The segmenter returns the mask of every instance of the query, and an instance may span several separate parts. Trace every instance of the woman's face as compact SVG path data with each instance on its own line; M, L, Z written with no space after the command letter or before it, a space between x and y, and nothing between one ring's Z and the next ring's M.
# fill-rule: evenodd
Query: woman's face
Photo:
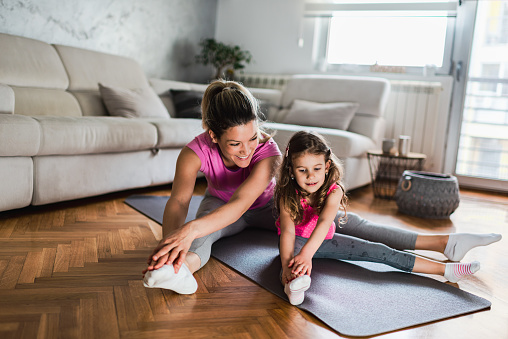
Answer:
M252 159L253 154L259 143L259 131L257 122L254 120L246 124L233 127L227 129L220 139L216 138L213 132L209 131L211 137L213 142L218 144L222 154L221 154L226 167L236 167L244 168L248 167Z

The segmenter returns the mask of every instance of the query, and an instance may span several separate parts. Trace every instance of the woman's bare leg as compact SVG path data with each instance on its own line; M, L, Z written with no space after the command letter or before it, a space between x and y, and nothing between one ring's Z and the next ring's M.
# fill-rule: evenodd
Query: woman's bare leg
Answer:
M191 252L188 252L186 256L185 262L187 266L192 273L194 273L199 269L201 265L201 261L199 256L195 253Z

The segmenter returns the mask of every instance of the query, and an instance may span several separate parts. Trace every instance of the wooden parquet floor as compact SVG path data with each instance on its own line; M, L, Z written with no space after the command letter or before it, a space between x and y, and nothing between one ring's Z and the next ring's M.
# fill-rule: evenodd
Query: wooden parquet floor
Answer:
M206 266L195 274L199 287L197 293L190 295L180 295L164 290L143 288L141 271L146 267L146 259L160 236L160 226L123 203L124 198L132 194L170 195L170 186L118 193L70 202L28 208L0 213L0 338L213 338L318 338L339 337L339 335L311 315L294 307L212 258ZM508 338L508 247L502 241L487 248L476 249L467 259L485 262L480 274L476 277L459 282L458 287L488 299L494 304L491 310L387 334L388 337L465 338ZM458 231L487 232L499 232L508 237L508 197L470 192L451 220L433 222L430 230L427 221L398 214L394 201L373 199L370 187L353 192L351 210L370 218L423 232L445 233ZM205 182L198 182L195 193L204 193Z

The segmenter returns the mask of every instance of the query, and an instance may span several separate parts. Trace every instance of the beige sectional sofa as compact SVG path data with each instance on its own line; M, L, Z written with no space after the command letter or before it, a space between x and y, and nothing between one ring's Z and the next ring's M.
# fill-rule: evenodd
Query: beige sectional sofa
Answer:
M124 88L151 88L145 75L138 63L127 58L66 46L48 44L40 41L0 33L0 139L0 211L31 205L39 205L97 195L120 190L172 182L177 156L182 147L202 131L200 121L195 119L150 118L133 119L109 116L101 98L98 87L99 82Z
M178 119L169 89L203 92L207 85L159 79L147 79L139 64L132 59L63 45L52 45L41 41L0 33L0 141L0 211L75 199L128 189L171 183L174 177L176 160L181 148L202 131L200 119ZM319 131L329 140L336 154L344 160L346 171L346 185L350 190L370 182L366 151L378 146L384 131L383 113L389 90L388 81L374 78L355 78L332 76L294 76L283 91L251 88L255 96L269 106L266 128L275 132L275 140L283 146L294 131L311 128ZM332 128L299 126L287 119L296 98L317 103L325 103L349 101L359 104L346 131ZM128 118L110 115L99 90L99 82L115 88L133 89L156 93L167 111L165 116L157 114L136 118ZM316 119L319 125L327 124L326 119Z

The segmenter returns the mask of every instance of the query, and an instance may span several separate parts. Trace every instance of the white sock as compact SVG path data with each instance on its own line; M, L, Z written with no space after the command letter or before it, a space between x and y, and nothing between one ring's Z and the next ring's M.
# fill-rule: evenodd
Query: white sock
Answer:
M285 284L284 291L287 295L291 304L294 305L300 305L304 300L304 292L310 287L311 279L309 275L303 275L303 276L296 278L287 284Z
M446 264L444 277L450 282L455 283L465 276L472 275L480 269L480 263L477 261L470 263L448 263Z
M196 281L186 264L183 263L177 275L174 271L173 265L165 265L159 269L146 272L144 278L144 286L150 288L162 288L171 290L181 294L192 294L196 292L198 286Z
M452 261L458 261L462 260L468 251L475 247L488 245L495 242L500 241L503 235L494 233L488 234L482 234L460 233L454 233L450 235L444 253L447 258Z

